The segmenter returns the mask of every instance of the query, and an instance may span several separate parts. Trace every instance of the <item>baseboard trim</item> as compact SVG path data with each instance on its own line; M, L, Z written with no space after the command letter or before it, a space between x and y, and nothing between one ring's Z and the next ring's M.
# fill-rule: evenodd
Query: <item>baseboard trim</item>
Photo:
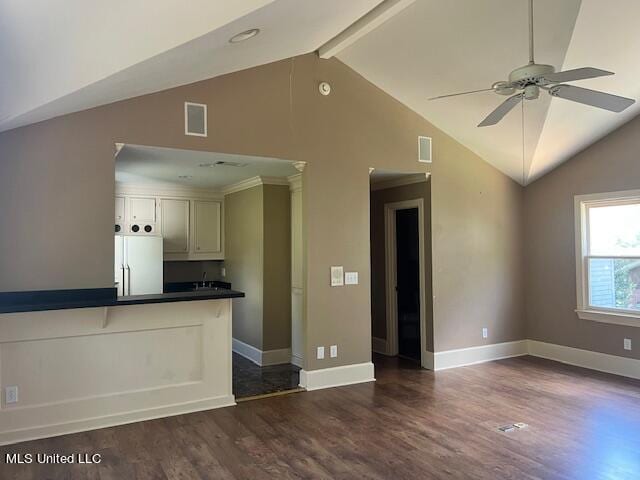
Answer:
M183 403L157 407L78 420L63 423L32 427L0 433L0 446L22 442L93 430L161 418L236 405L235 397L231 395L226 396L214 397Z
M567 364L607 373L636 379L640 379L640 360L597 352L532 340L528 340L529 355L556 361Z
M290 363L300 368L303 368L304 364L303 363L303 358L300 356L292 353L291 356Z
M234 338L232 340L232 351L246 358L259 366L265 366L291 363L291 348L263 351L253 346Z
M521 340L519 341L507 342L438 352L434 353L433 366L433 370L437 371L464 366L487 362L495 360L525 355L528 353L527 340Z
M262 353L262 366L276 365L285 364L289 364L291 361L291 351L290 347L285 349L281 349L264 351Z
M388 349L387 340L385 339L380 338L376 337L372 337L372 348L373 352L385 355L388 355Z
M342 366L310 371L300 370L300 387L304 388L309 391L355 384L375 381L374 372L374 366L372 362Z

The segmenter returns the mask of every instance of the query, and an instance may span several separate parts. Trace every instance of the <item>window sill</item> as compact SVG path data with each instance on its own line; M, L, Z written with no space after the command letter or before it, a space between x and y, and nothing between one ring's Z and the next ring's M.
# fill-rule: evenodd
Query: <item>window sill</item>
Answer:
M640 314L635 314L619 312L612 312L595 310L581 309L576 309L575 311L580 319L594 321L604 323L640 327Z

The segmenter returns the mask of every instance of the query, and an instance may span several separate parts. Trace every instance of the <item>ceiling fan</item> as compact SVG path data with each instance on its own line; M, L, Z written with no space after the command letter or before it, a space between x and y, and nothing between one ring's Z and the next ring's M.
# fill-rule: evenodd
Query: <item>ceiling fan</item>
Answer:
M428 100L433 100L468 94L491 91L509 97L484 119L477 127L483 127L497 124L520 102L526 100L534 100L538 98L541 90L545 90L552 96L615 112L621 112L633 104L635 100L611 94L565 84L567 82L605 76L615 74L612 72L591 67L585 67L555 73L554 66L534 63L534 54L533 0L529 0L529 63L512 71L509 75L508 81L497 81L489 88L433 97Z

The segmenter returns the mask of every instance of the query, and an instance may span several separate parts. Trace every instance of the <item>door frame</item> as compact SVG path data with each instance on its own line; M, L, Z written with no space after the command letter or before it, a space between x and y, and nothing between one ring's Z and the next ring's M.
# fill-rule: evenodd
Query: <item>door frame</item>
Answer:
M396 292L397 280L396 223L396 211L417 208L418 212L419 271L420 325L420 342L421 366L425 368L431 368L426 345L426 336L427 332L426 321L426 306L425 289L426 285L425 262L424 215L424 202L422 198L384 204L385 240L385 259L386 273L385 277L386 307L387 355L397 356L399 351L398 333L397 290Z

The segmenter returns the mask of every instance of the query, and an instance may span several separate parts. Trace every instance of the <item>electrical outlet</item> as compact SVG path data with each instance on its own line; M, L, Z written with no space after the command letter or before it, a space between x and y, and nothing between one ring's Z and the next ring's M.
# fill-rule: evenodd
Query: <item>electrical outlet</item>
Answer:
M482 330L482 338L486 339L487 337L488 339L488 328L484 327Z
M10 404L17 403L18 401L18 386L8 386L5 390L5 402L6 404Z
M324 359L325 355L325 351L324 346L320 346L318 347L317 348L317 359Z
M338 350L337 345L331 345L330 348L330 357L332 358L336 358L338 354Z
M358 283L358 272L345 272L345 285L357 285Z
M221 269L221 275L222 277L226 277L226 269L227 268L223 267Z
M624 345L624 349L627 350L632 350L632 340L627 338L625 338L623 343Z

